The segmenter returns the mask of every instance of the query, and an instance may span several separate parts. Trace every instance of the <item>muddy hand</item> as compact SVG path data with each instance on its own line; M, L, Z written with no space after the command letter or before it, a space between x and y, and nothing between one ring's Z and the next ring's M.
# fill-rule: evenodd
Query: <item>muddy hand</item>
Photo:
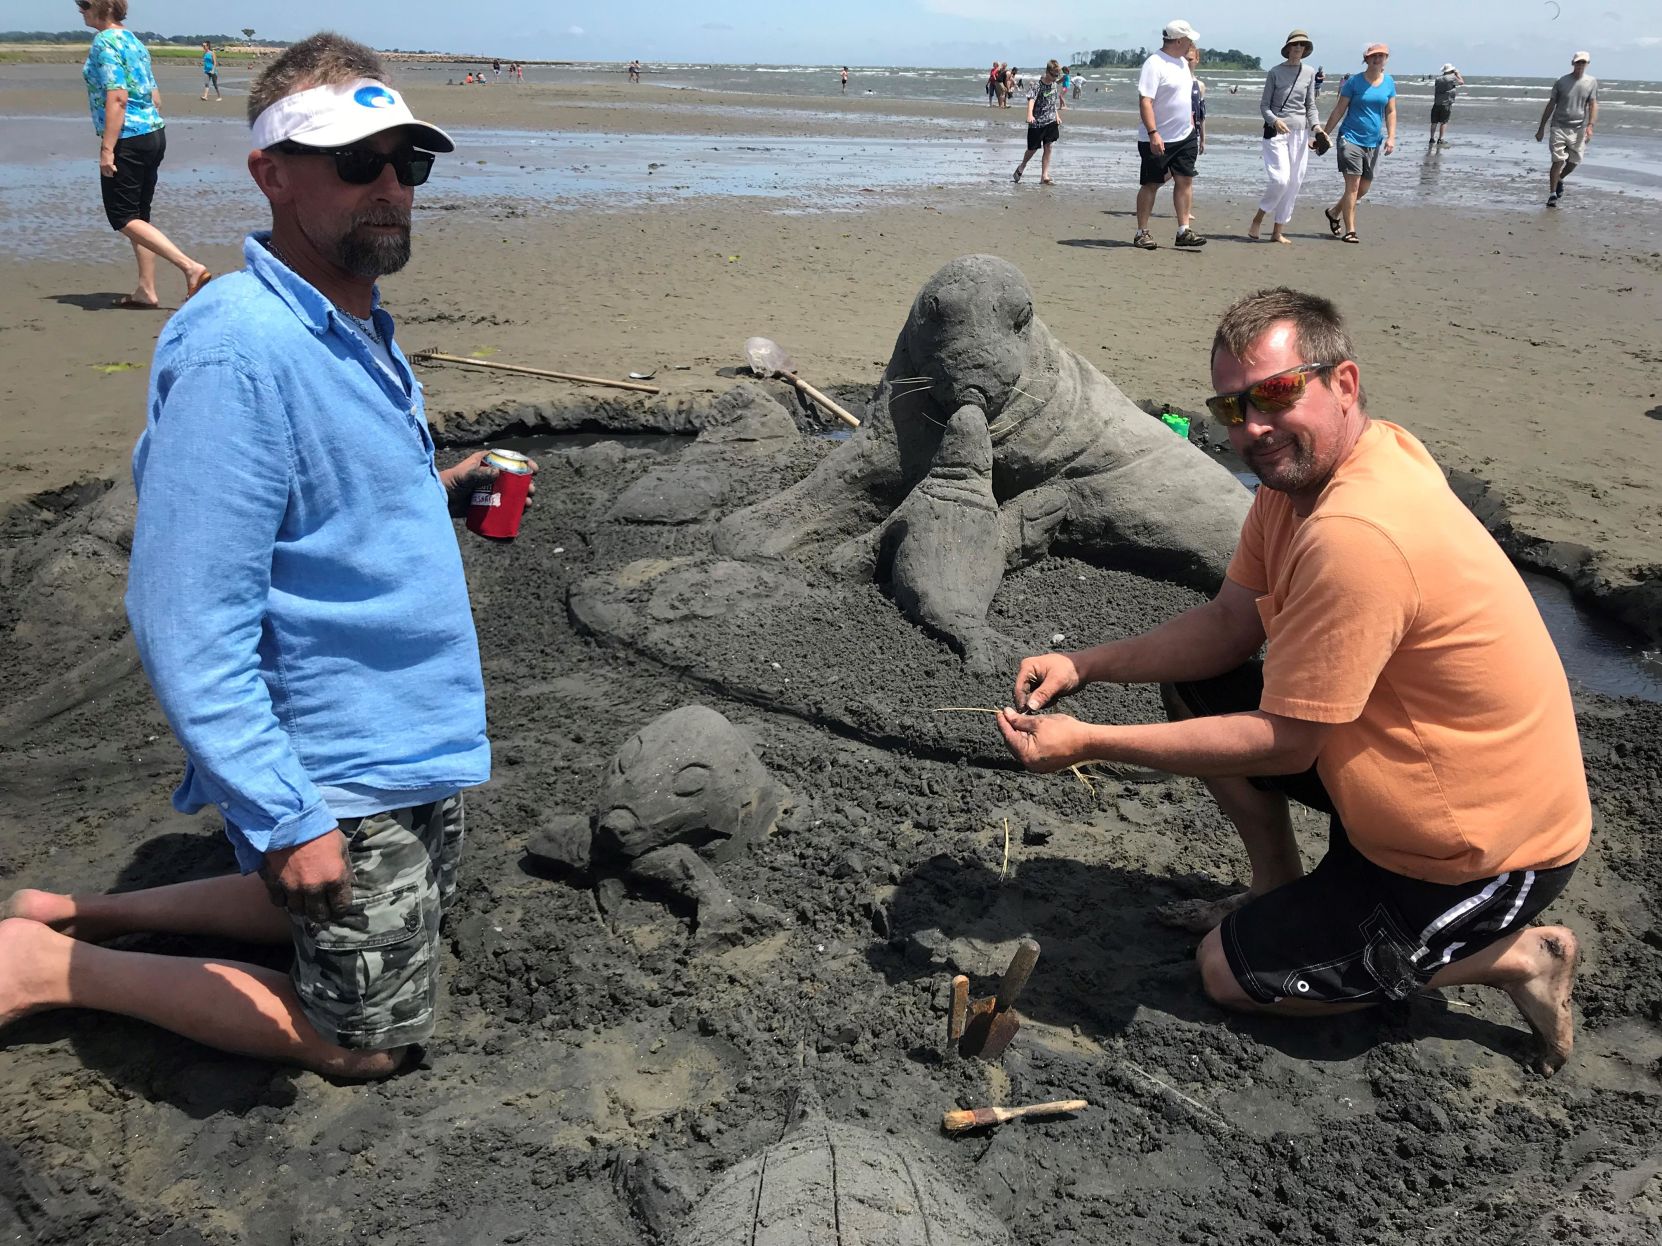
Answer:
M259 870L273 904L293 914L319 924L334 922L348 923L353 916L362 921L362 914L352 914L353 877L344 834L337 828L322 836L293 847L268 851Z
M1037 712L1078 689L1082 682L1078 669L1070 655L1054 652L1024 658L1019 669L1014 689L1016 707L1025 713Z
M489 451L481 450L471 454L450 468L440 473L440 478L449 494L453 496L464 496L474 485L494 480L501 470L484 462ZM533 478L529 486L526 502L527 507L531 506L536 491L535 476L540 469L536 461L526 458Z
M1028 770L1035 773L1053 773L1086 759L1084 725L1070 716L1057 714L1041 716L1025 715L1008 706L998 713L998 726L1012 755Z

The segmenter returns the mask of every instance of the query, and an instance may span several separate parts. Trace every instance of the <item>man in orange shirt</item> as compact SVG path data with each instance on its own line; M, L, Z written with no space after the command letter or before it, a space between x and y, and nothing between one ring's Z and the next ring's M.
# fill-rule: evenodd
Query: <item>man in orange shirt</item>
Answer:
M1226 312L1213 342L1211 410L1261 483L1225 581L1215 598L1145 634L1080 652L1026 658L1016 678L1017 709L1002 710L998 725L1015 757L1037 772L1096 758L1202 777L1243 838L1252 869L1251 890L1189 914L1207 934L1197 954L1207 994L1226 1008L1297 1015L1338 1013L1446 985L1490 985L1506 991L1538 1037L1532 1064L1549 1075L1567 1060L1574 1040L1570 1003L1578 946L1570 929L1528 925L1563 890L1588 842L1592 816L1567 680L1529 592L1491 537L1454 496L1424 446L1399 426L1370 419L1353 347L1331 302L1279 288L1244 298ZM1105 727L1039 711L1087 682L1161 682L1172 722ZM1290 827L1288 796L1331 815L1328 854L1306 876Z

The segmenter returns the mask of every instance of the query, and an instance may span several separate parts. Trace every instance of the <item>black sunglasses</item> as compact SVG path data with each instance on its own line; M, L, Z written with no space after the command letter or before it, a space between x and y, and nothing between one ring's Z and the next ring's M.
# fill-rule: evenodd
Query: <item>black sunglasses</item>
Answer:
M1336 363L1301 365L1267 377L1236 393L1214 395L1204 400L1216 423L1226 427L1235 427L1245 423L1247 404L1266 414L1275 414L1288 410L1298 403L1306 391L1309 378L1336 367Z
M91 0L75 0L77 8L83 12L90 10L91 6Z
M286 140L273 145L270 150L296 155L326 156L333 159L337 174L343 182L354 185L369 185L378 180L384 168L391 164L399 184L410 187L419 186L427 181L436 159L433 153L407 148L388 153L362 148L318 148Z

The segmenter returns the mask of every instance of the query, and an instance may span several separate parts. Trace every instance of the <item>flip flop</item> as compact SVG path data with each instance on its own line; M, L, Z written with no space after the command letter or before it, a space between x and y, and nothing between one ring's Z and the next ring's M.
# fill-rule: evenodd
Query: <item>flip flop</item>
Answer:
M1323 212L1329 224L1331 233L1336 237L1340 236L1342 229L1341 218L1330 209L1324 209Z
M203 288L215 275L211 272L206 270L194 281L189 283L185 297L186 302Z
M125 295L113 301L110 305L112 309L132 310L155 311L162 309L159 302L153 303L138 300L129 295Z
M1341 241L1352 244L1359 244L1360 240L1355 231L1348 231L1342 235Z

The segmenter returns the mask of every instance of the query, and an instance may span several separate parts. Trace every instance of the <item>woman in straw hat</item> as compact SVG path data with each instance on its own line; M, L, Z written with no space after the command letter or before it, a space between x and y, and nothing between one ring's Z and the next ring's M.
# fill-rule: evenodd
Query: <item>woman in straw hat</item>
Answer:
M1258 208L1247 232L1256 241L1266 214L1272 219L1271 242L1290 244L1283 227L1290 221L1306 171L1308 155L1316 136L1323 133L1317 112L1315 74L1304 62L1314 49L1307 32L1297 28L1288 35L1281 50L1285 61L1268 71L1259 106L1264 124L1261 149L1267 180Z

